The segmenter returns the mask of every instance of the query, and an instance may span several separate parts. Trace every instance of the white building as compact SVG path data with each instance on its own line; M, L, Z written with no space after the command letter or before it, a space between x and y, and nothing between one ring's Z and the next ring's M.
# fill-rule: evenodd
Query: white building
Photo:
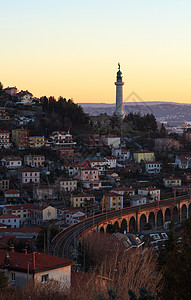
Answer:
M116 148L112 148L112 156L115 156L117 160L117 161L122 162L123 162L127 161L130 157L130 151L128 149Z
M19 178L21 182L21 183L25 184L32 183L40 183L40 174L39 170L38 170L34 168L25 168L20 171Z
M146 173L157 174L161 172L162 167L162 163L161 162L157 162L153 161L155 162L145 162L145 171Z
M116 193L122 195L126 194L125 193L130 196L134 196L135 194L135 189L134 189L131 187L116 187L118 188L114 188L110 191L113 193Z
M85 218L85 213L81 211L78 209L73 208L69 208L67 209L66 209L64 214L65 218L65 223L70 226L74 224L79 222Z
M28 92L27 90L25 91L21 90L18 94L17 92L17 96L20 103L29 105L30 104L31 104L33 100L33 96L32 93Z
M186 169L191 168L191 156L182 155L180 156L176 156L175 162L174 165L179 167L181 169Z
M72 147L76 145L76 142L73 141L73 137L72 136L69 132L61 131L55 131L49 136L49 140L47 142L47 146L52 146L57 148L64 147Z
M131 197L130 200L130 206L135 206L142 205L147 203L147 198L145 196L139 195L135 195Z
M104 136L103 137L103 143L104 145L109 147L112 148L119 148L121 142L121 138L118 136L109 134Z
M20 168L22 165L22 158L20 157L16 157L17 156L13 157L4 157L1 159L2 165L3 166L9 169L11 169Z
M29 224L31 223L32 210L36 207L32 204L20 204L18 205L10 205L4 206L3 210L3 214L16 215L19 219L20 224L24 224L25 222Z
M59 179L59 185L60 191L68 192L73 191L77 189L77 180L76 180L69 178L67 178L63 177Z
M112 156L108 156L104 158L107 164L107 167L113 169L111 168L116 168L117 160L116 162L116 157Z
M6 215L1 215L0 218L0 223L4 224L12 228L19 228L20 224L20 220L18 216L9 214L4 214Z
M152 202L153 201L160 201L160 189L151 187L146 187L148 188L142 188L138 189L138 195L147 196L149 196Z
M71 266L73 263L72 261L67 259L38 252L34 252L29 254L25 253L14 252L14 248L12 251L8 251L0 250L0 270L2 270L9 279L9 284L13 286L21 287L27 284L27 282L33 280L38 283L43 283L47 282L52 279L53 280L58 281L63 290L65 289L68 290L71 284Z

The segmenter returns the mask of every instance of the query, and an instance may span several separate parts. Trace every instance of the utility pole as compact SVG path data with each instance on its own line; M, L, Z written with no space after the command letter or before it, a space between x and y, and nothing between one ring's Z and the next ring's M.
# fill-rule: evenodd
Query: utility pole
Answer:
M27 262L27 284L29 281L29 262Z

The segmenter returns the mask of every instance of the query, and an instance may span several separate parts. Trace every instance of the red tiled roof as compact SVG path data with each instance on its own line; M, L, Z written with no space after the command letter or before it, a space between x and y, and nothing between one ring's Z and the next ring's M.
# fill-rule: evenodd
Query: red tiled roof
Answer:
M11 219L20 218L18 216L11 214L13 215L9 214L4 214L6 215L2 215L1 214L0 219Z
M10 189L8 190L7 190L3 193L6 194L18 194L19 193L20 195L20 191L18 190Z
M11 133L7 130L0 130L0 133L9 133L9 134Z
M8 266L7 267L8 269L21 270L27 272L27 266L29 262L29 271L30 273L35 272L37 272L48 269L53 269L72 265L73 263L72 261L67 259L38 252L34 252L29 254L0 250L0 266L4 266L4 258L6 253L10 254L9 255L10 262Z
M115 197L122 196L120 195L119 195L113 192L111 192L106 194L103 196Z
M22 168L24 169L20 170L23 174L23 172L28 172L32 173L36 172L34 173L39 172L39 170L34 168Z
M155 153L152 151L147 150L143 150L141 151L137 151L133 153Z
M164 180L181 180L181 178L175 178L169 177L171 178L164 178Z
M22 204L18 205L14 205L8 206L9 205L5 206L7 209L17 210L26 209L33 209L36 207L32 204Z
M61 181L76 181L74 179L65 177L62 177L58 180Z
M145 162L145 164L162 164L162 162L152 161L148 161L150 162Z
M128 187L116 187L118 188L114 188L111 190L118 191L135 191L135 189Z
M104 136L102 137L104 138L120 138L120 137L116 135L109 134Z
M78 195L71 195L71 197L95 197L89 194L80 194Z
M3 159L5 159L7 161L22 161L22 158L20 157L15 157L17 156L11 157L12 156L8 157L3 157Z
M159 188L147 187L145 188L139 188L138 190L152 191L157 190L161 190Z

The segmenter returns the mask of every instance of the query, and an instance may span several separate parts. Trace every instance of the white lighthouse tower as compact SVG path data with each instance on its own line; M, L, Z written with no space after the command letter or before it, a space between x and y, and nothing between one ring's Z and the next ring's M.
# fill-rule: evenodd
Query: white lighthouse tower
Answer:
M116 88L116 107L115 112L114 114L118 116L119 116L122 120L124 116L123 103L123 88L124 82L122 80L122 72L120 70L120 65L118 62L118 64L117 81L115 82Z

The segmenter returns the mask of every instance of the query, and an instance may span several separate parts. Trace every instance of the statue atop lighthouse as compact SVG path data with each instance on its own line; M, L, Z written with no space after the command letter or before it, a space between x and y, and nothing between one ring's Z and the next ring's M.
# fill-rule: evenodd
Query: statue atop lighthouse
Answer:
M116 107L115 112L114 114L118 116L119 116L122 120L124 116L123 103L123 88L124 82L122 80L122 73L120 69L120 63L118 63L118 66L117 79L115 83L116 87Z

